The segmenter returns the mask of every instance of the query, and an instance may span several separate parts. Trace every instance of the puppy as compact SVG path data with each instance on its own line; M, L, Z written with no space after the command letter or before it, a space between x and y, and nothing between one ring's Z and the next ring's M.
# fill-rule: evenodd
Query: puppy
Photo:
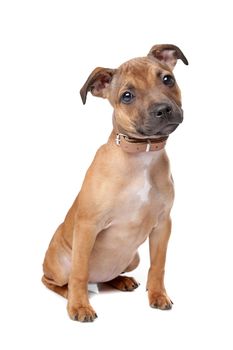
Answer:
M59 226L52 239L46 253L43 266L44 274L42 281L47 287L68 299L68 312L71 319L81 321L93 321L97 316L89 302L87 286L88 282L92 283L105 282L122 291L131 291L139 286L135 279L121 274L131 271L139 265L138 247L149 237L150 265L148 274L147 287L150 306L164 310L170 309L172 304L164 285L164 270L167 246L171 230L170 213L174 198L173 182L170 170L169 161L164 147L169 136L183 120L180 91L172 71L179 58L187 65L188 61L179 48L173 45L154 45L146 57L136 58L124 63L118 69L96 68L90 75L80 92L84 105L89 91L95 96L108 99L113 108L113 129L107 143L99 148L91 165L86 174L81 190L67 214L63 223Z

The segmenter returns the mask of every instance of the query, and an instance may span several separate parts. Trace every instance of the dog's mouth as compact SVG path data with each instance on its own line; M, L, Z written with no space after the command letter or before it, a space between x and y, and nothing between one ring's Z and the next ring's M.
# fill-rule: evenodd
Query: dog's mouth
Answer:
M169 123L160 130L158 131L153 130L148 128L148 129L140 127L136 129L138 135L143 138L149 138L147 137L154 138L163 137L167 137L173 132L174 132L179 125L179 123Z
M164 128L156 134L157 135L169 135L176 130L176 128L180 125L177 123L171 123L167 125Z

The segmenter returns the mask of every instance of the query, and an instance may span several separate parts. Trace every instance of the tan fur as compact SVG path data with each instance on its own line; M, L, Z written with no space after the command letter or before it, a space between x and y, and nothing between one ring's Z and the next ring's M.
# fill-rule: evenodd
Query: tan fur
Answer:
M137 133L135 126L145 114L146 109L153 103L171 99L180 106L180 93L177 83L173 88L169 89L161 83L160 75L166 73L172 74L170 67L163 62L149 57L135 59L125 63L116 70L106 70L99 68L93 72L81 91L82 98L85 104L87 91L91 91L94 95L108 98L114 109L113 123L114 127L107 143L98 150L94 159L86 174L81 190L63 222L56 231L46 253L43 266L44 270L43 282L47 287L68 299L68 313L71 318L81 321L92 321L97 315L88 301L87 282L107 282L116 288L123 290L132 290L139 285L132 277L120 276L121 273L133 270L139 263L138 247L149 237L151 266L149 270L147 286L150 306L162 309L171 309L171 303L164 286L164 269L167 245L171 229L170 212L174 198L173 183L170 171L169 163L165 150L155 152L130 154L125 152L115 144L116 132L120 131L136 137ZM137 100L131 107L120 104L120 96L129 85L137 88Z

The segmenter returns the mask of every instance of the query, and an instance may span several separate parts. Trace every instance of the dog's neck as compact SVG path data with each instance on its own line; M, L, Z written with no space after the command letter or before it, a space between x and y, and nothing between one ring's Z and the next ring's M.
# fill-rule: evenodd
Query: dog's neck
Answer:
M163 149L165 147L168 136L141 138L132 137L132 136L119 129L119 128L116 122L114 112L113 114L113 130L112 135L114 135L115 139L115 144L119 147L124 151L130 153L135 153L150 152L159 151Z

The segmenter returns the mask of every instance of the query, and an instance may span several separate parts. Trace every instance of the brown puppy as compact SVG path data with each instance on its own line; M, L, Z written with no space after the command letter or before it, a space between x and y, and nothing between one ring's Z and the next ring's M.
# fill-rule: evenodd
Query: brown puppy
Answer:
M179 48L173 45L157 45L152 47L147 57L133 59L123 64L117 69L96 68L91 74L80 92L84 105L89 90L95 96L107 98L113 107L113 130L106 144L100 147L86 175L80 192L63 222L57 229L47 250L43 266L44 271L43 282L47 287L68 299L68 313L72 319L82 321L93 321L97 316L89 302L87 287L88 282L107 282L117 289L130 291L138 287L137 283L132 277L121 276L122 273L135 269L139 262L138 247L149 237L151 267L148 274L147 286L150 306L165 310L171 308L172 304L166 292L164 284L164 270L167 246L171 228L170 212L174 197L173 184L168 160L164 147L169 134L174 131L183 119L180 92L172 72L178 58L188 65L187 60Z

